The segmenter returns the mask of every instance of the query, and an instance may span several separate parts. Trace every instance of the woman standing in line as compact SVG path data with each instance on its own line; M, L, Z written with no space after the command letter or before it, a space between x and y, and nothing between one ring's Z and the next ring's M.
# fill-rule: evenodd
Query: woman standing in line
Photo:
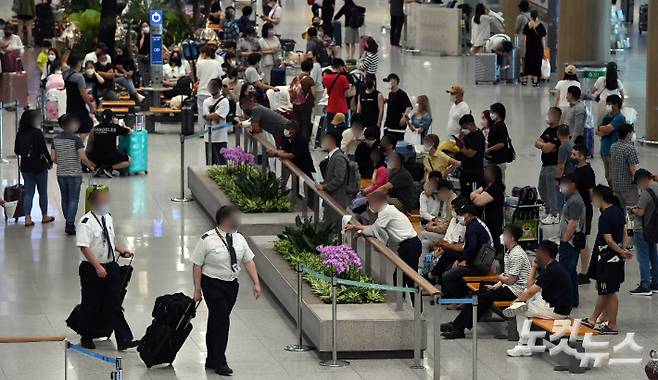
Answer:
M365 14L365 9L355 4L353 0L345 0L343 5L334 16L333 20L337 20L341 17L345 16L345 31L344 42L347 46L348 54L348 59L354 59L356 47L359 43L359 28L361 25L356 26L357 24L357 20L355 20L354 13L361 8Z
M428 97L425 95L420 95L417 99L416 111L412 115L409 122L410 124L410 129L420 135L422 141L427 134L429 130L432 123L432 118L430 106Z
M625 96L623 82L619 79L617 63L611 61L606 66L606 75L597 79L590 93L594 95L597 103L595 115L595 125L599 125L601 120L606 114L606 100L609 95L618 95L624 101Z
M262 27L262 35L259 42L262 57L261 61L262 81L267 84L271 84L271 71L275 64L275 57L278 57L281 49L279 38L274 34L274 24L267 22Z
M365 72L366 76L370 76L375 79L377 74L379 63L378 46L377 42L373 38L369 36L366 41L364 53L361 58L362 62L362 70Z
M526 47L524 65L524 72L525 78L522 79L522 84L527 85L527 76L531 79L534 87L538 87L541 76L541 67L544 54L544 50L543 39L547 34L545 27L538 19L538 14L536 10L532 10L531 13L531 18L524 28L523 32L526 37Z
M35 110L26 110L21 117L18 132L16 136L14 151L16 155L20 157L20 170L25 182L24 204L25 216L25 226L30 227L35 225L31 217L32 206L36 188L39 194L39 204L42 214L42 224L53 222L55 218L48 215L48 195L47 191L48 171L52 166L52 160L46 144L44 136L40 128L40 124L41 116L39 111Z

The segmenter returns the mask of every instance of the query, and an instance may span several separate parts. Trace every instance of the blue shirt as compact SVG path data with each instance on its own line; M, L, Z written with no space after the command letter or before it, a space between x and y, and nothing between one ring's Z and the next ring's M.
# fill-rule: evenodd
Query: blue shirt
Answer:
M491 242L491 236L485 224L481 220L476 218L469 222L466 227L464 239L464 249L457 261L466 261L468 265L472 265L474 259L482 246Z
M608 114L602 119L601 126L610 124L614 127L614 131L609 135L601 137L601 141L600 152L601 156L610 156L610 149L613 143L617 142L619 138L618 135L618 129L626 123L624 115L620 112L615 115Z

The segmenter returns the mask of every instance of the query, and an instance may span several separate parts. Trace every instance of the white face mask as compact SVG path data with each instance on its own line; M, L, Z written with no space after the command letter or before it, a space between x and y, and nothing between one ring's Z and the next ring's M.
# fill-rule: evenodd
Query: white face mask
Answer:
M462 225L465 225L465 220L464 216L458 215L457 217L456 215L457 222Z
M468 129L462 129L461 131L463 135L466 135L470 133L470 130Z
M52 54L49 54L48 57L49 62L53 62L56 58L56 55Z
M94 73L95 72L94 69L87 69L86 68L85 73L88 76L92 76Z
M607 104L605 109L607 113L612 113L613 109L612 110L612 105Z
M103 204L104 205L100 205L96 208L95 213L100 216L104 216L109 214L110 210L110 209L109 205Z
M142 28L143 33L149 33L150 31L150 27L146 27Z
M284 137L288 138L289 136L290 138L290 131L286 129L284 129L283 132Z
M568 192L568 188L565 186L562 185L558 188L560 188L560 192L563 194L567 194Z
M496 113L490 112L490 116L493 121L497 121L498 117L498 115Z
M505 244L504 239L504 235L501 234L500 237L500 244L504 246Z
M425 144L424 147L426 151L430 151L432 147L432 144Z
M455 103L457 98L456 95L452 94L450 94L450 101L453 103Z

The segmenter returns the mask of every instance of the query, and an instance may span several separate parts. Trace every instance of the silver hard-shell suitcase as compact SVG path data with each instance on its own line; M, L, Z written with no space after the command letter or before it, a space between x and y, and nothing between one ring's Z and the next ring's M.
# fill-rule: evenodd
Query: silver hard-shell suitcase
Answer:
M475 85L486 82L490 83L494 83L498 82L497 57L496 53L479 53L475 55Z

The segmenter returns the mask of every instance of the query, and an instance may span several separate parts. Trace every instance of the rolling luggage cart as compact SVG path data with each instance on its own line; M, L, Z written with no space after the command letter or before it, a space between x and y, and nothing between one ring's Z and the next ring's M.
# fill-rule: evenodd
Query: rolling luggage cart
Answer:
M540 210L543 204L539 203L531 205L518 205L518 197L505 197L505 223L512 223L520 226L523 230L523 234L519 241L519 243L524 250L530 250L534 251L543 238L543 233L540 221Z

